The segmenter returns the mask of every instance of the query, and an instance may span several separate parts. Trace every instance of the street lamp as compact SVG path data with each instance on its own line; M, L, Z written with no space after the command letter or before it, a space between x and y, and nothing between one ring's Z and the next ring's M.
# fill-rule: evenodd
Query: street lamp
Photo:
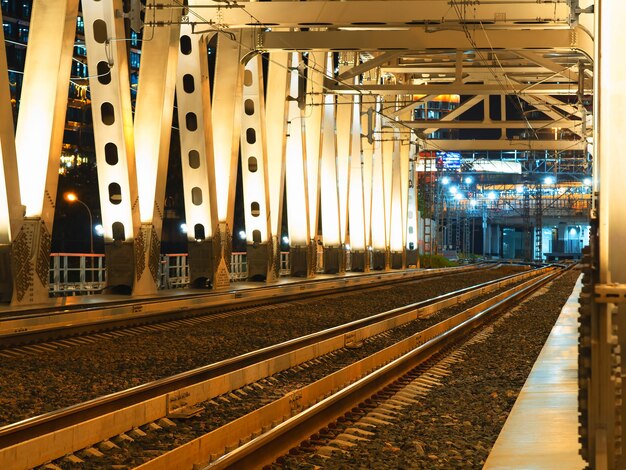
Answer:
M82 201L77 197L75 193L67 192L64 196L67 201L71 203L77 202L86 208L89 216L89 223L90 245L90 252L93 256L94 251L93 246L93 220L91 211L89 207Z

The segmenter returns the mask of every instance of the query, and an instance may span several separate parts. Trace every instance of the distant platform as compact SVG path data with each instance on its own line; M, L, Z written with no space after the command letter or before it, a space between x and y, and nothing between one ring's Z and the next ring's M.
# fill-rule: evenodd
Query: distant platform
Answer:
M578 377L577 373L578 315L578 299L582 285L580 277L550 334L485 464L484 469L546 469L573 470L587 468L579 454L580 445L578 441Z

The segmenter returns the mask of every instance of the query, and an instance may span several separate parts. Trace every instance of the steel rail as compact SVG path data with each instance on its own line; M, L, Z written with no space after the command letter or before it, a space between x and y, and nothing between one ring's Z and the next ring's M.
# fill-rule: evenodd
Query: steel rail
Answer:
M508 309L550 281L561 275L563 271L558 271L547 275L528 286L445 331L391 362L282 423L265 433L202 468L202 470L257 468L270 464L319 430L364 402L414 369L438 352L467 337L469 333L490 320L492 316Z
M420 271L409 271L365 274L340 278L297 281L287 284L256 287L251 289L234 289L222 292L183 294L167 298L155 297L133 301L114 301L40 309L33 313L17 314L3 317L0 313L0 349L38 343L75 336L136 326L159 323L207 314L207 310L215 313L276 303L277 299L281 301L314 297L329 294L341 287L342 293L400 282L408 282L483 270L492 266L481 265Z
M243 368L265 360L292 352L308 345L315 344L330 338L340 336L356 329L382 321L404 313L457 297L467 296L473 292L478 292L496 284L515 282L515 278L529 277L534 274L540 274L540 269L509 276L479 284L424 301L376 315L288 341L180 374L142 385L29 419L0 428L0 450L92 419L104 416L109 413L147 401L181 389Z

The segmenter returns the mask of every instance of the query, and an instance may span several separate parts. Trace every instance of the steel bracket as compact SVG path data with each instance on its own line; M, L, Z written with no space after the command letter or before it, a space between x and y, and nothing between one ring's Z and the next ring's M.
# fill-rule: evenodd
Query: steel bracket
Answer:
M626 302L626 284L611 283L609 284L596 284L594 291L594 301L597 303L622 303Z

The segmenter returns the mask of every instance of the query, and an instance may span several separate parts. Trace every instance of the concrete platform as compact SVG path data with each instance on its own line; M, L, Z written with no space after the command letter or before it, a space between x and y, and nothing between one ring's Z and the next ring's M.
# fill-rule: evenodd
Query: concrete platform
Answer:
M552 469L566 470L583 469L586 465L578 453L580 446L578 442L578 402L577 351L578 333L577 329L578 307L578 298L581 287L580 277L550 334L498 438L483 469Z

